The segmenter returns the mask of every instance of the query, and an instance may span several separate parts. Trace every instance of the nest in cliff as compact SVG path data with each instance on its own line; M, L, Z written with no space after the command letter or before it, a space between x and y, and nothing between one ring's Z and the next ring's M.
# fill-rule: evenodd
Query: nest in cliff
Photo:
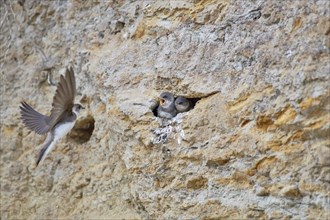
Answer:
M163 144L167 143L170 138L177 139L178 144L181 144L181 141L186 138L184 136L184 132L181 126L182 120L185 114L188 114L186 113L180 113L175 116L175 117L171 119L159 118L157 117L156 119L160 125L160 127L155 129L151 129L154 136L152 140L153 145L154 144Z

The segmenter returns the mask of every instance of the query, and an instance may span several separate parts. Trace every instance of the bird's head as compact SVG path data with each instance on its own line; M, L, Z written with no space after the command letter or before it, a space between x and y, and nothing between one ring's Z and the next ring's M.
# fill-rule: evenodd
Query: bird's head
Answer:
M176 98L175 102L175 106L176 108L179 112L183 112L188 110L190 106L190 102L185 98L181 96L177 97L179 98Z
M173 94L172 94L168 92L164 92L160 94L159 99L160 106L164 107L162 108L167 108L171 106L171 104L175 103L174 102L174 98Z
M78 104L74 104L72 110L76 115L78 115L81 109L85 109L82 105Z

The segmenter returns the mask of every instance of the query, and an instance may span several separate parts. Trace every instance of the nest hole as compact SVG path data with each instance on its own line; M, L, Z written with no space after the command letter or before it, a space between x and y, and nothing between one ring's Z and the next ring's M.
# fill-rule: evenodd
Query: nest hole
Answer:
M189 100L191 104L191 108L187 111L193 110L196 104L201 98L185 98ZM154 116L158 117L157 109L159 105L159 101L156 106L152 109L152 111L154 115ZM177 98L176 96L175 98Z
M94 130L95 121L93 117L90 115L87 116L87 117L77 121L74 127L70 133L69 136L71 139L78 143L83 143L88 142Z

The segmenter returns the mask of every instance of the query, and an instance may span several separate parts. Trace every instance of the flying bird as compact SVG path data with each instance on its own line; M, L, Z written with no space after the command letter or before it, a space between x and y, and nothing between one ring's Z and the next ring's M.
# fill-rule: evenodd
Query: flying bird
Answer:
M173 94L169 92L164 92L160 94L159 99L159 105L157 109L157 113L158 117L160 117L169 119L175 117L177 113L174 103L175 100Z
M192 104L187 98L180 96L176 98L175 102L175 106L178 113L180 113L188 111L192 108Z
M79 104L74 104L74 100L76 93L76 89L75 76L72 67L66 69L65 76L61 75L53 100L51 112L50 116L43 115L35 110L28 104L24 101L22 102L20 107L21 111L21 118L26 127L40 135L44 135L47 134L47 138L43 143L36 162L37 166L42 161L55 145L57 141L64 137L73 127L76 121L78 115L81 109L85 108Z

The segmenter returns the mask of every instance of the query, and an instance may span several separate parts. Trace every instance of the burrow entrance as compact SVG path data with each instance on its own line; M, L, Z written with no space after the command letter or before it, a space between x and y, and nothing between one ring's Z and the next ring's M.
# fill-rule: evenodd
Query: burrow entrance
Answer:
M188 99L190 101L191 105L191 106L190 110L187 111L189 111L193 109L194 108L196 104L201 98L185 98ZM158 117L157 110L157 109L159 105L159 100L157 104L152 110L152 111L154 115L154 116ZM176 96L175 99L177 98Z
M83 143L87 142L90 138L94 130L95 121L93 117L94 116L88 115L87 117L77 121L75 124L74 128L71 131L69 135L69 137L78 143Z

